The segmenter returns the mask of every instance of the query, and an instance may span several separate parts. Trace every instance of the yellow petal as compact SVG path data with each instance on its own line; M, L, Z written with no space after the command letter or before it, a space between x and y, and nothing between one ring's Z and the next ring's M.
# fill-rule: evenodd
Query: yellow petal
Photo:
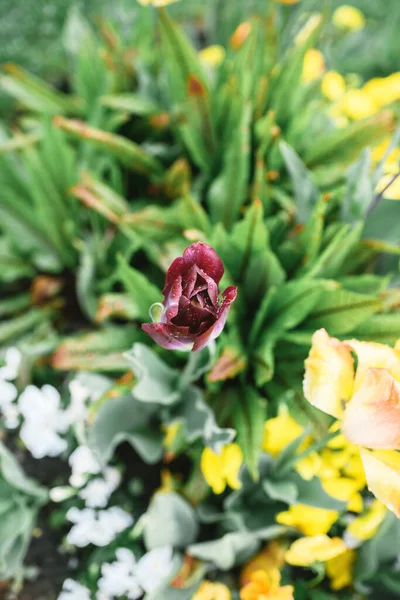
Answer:
M354 387L354 391L357 391L361 386L365 378L367 372L369 368L373 368L386 369L392 374L394 378L400 380L400 355L396 350L384 344L368 342L362 342L355 340L346 340L345 343L349 345L357 355L357 368Z
M330 100L337 100L344 94L346 87L345 81L342 75L336 71L328 71L324 76L321 83L321 90L323 95Z
M215 494L221 494L225 489L227 484L234 489L238 489L242 486L238 477L241 466L243 462L243 454L238 444L230 444L223 447L220 454L215 453L209 448L205 448L203 451L200 464L201 470L206 481L211 487Z
M350 89L345 92L340 101L340 111L346 116L354 120L365 119L379 112L380 108L373 98L367 94L363 89Z
M240 586L242 587L251 581L252 575L257 571L264 571L267 573L271 571L271 569L280 569L284 563L284 557L285 551L283 547L278 541L275 540L270 542L243 567L240 574Z
M286 412L278 416L270 419L264 424L264 435L262 447L263 451L270 453L273 457L278 456L283 449L291 442L303 433L303 428Z
M338 556L327 561L326 566L326 573L331 582L331 588L334 590L339 590L350 585L353 579L352 575L353 567L356 557L356 551L348 549Z
M322 481L322 485L325 491L334 498L348 503L348 509L357 512L361 512L363 505L361 496L358 491L363 487L362 483L346 477L332 477Z
M228 587L221 583L217 582L203 581L199 588L192 598L192 600L231 600L231 594Z
M396 72L386 77L378 78L374 78L365 83L362 89L373 99L375 103L381 107L383 107L400 99L400 73Z
M304 83L308 83L316 79L320 78L323 74L325 70L325 62L323 54L318 50L314 48L307 50L304 59L302 75L302 80Z
M250 33L252 28L251 23L247 22L243 22L238 26L232 35L230 42L230 44L233 50L239 50L243 45Z
M382 450L373 452L362 448L360 451L366 475L369 490L388 508L395 513L397 517L400 517L400 453L393 451Z
M202 453L200 467L206 481L210 486L215 494L220 494L225 490L226 484L223 474L223 460L222 453L219 455L213 452L210 448L206 447Z
M224 476L226 480L228 485L233 489L238 489L241 487L241 483L239 479L239 472L241 467L243 463L243 454L241 449L238 444L230 444L230 445L223 447L224 472Z
M281 512L276 515L276 522L299 529L303 533L308 536L312 536L320 534L326 534L339 516L339 511L331 510L309 506L300 504L290 506L288 510Z
M300 474L302 478L308 481L318 474L321 468L322 464L322 460L320 455L316 452L313 452L297 462L295 466L295 470Z
M313 334L312 341L312 347L305 363L306 370L303 384L305 396L309 402L321 410L337 418L341 417L343 413L342 404L350 398L353 390L354 368L354 363L349 346L335 338L330 338L325 329L320 329Z
M347 528L347 532L353 537L360 541L364 541L371 538L375 535L387 512L386 506L378 500L375 500L367 511L367 512L359 516L352 521Z
M293 600L293 586L286 586L280 587L280 574L278 569L272 569L267 572L260 570L255 572L251 575L251 579L240 591L240 600Z
M367 372L362 385L346 406L342 427L343 433L352 443L374 449L400 449L400 384L384 369L371 368Z
M342 5L334 11L332 21L336 27L346 30L357 30L362 29L365 25L365 16L360 10L353 6L347 5Z
M326 535L317 535L317 536L301 538L292 543L285 555L285 559L287 563L296 566L309 566L317 561L324 562L338 556L347 550L346 546L343 540L339 537L331 538Z
M207 66L212 67L218 67L223 61L225 57L225 50L223 46L217 45L212 45L205 48L199 52L199 56L202 62L204 62Z

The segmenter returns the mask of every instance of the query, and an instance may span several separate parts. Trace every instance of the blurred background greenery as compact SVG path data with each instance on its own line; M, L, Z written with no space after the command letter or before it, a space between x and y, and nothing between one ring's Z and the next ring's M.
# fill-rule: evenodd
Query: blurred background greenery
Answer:
M143 10L135 0L88 0L73 2L65 0L0 0L0 63L13 61L41 75L56 79L60 77L65 69L66 50L65 43L69 19L79 11L91 19L95 19L100 16L117 25L127 39L135 35ZM373 76L387 75L400 69L400 56L398 50L398 34L400 27L400 0L351 0L347 2L340 0L303 0L295 7L288 7L292 13L299 11L333 11L339 4L350 4L362 10L368 20L363 30L349 32L338 40L334 33L321 40L331 62L331 67L344 73L357 72L367 79ZM199 44L224 43L236 25L257 12L262 12L267 3L261 0L184 0L171 7L172 14L186 22L187 28L193 30L199 39Z

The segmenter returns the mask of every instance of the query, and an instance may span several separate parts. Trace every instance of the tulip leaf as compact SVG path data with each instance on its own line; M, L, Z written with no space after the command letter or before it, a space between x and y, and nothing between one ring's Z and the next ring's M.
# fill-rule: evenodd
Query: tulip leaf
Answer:
M33 480L27 477L12 453L0 442L0 472L5 481L16 490L34 498L41 503L46 501L47 497L47 491Z
M341 217L344 222L352 224L357 222L365 218L367 211L373 200L373 188L371 176L371 169L372 163L371 152L369 148L365 148L362 152L358 160L352 165L349 168L346 175L347 185L346 191L341 206Z
M266 479L262 481L262 487L267 496L273 500L284 502L290 505L296 503L298 498L299 494L297 487L293 482L282 480Z
M176 548L184 548L196 540L198 533L198 525L195 516L194 510L186 500L175 492L159 492L153 498L144 519L144 529L143 534L145 546L148 551L159 547L168 546L172 546Z
M153 304L160 301L161 297L161 293L155 285L149 281L145 275L128 264L124 257L120 255L118 258L118 269L117 276L123 285L125 289L135 303L139 317L144 320L149 320L149 311L152 305Z
M241 207L246 201L248 181L250 173L249 151L250 147L250 130L251 108L249 102L243 102L237 124L231 133L228 146L225 152L223 166L220 175L214 180L209 191L208 200L209 209L214 222L222 222L228 232L232 227L240 212Z
M304 323L304 328L310 331L313 331L323 327L332 335L346 334L353 331L356 327L363 323L380 310L382 306L382 301L377 297L372 295L360 294L340 288L332 291L324 291L319 298L317 306Z
M280 144L280 149L291 178L294 190L296 202L297 218L299 222L304 224L308 222L319 197L319 193L311 178L311 174L298 155L286 142L282 141Z
M244 391L242 395L239 391L239 395L233 418L237 433L237 442L241 447L244 457L245 463L253 479L257 481L259 477L258 464L260 452L264 431L264 423L266 419L266 413L267 407L266 400L260 396L254 388L247 387Z

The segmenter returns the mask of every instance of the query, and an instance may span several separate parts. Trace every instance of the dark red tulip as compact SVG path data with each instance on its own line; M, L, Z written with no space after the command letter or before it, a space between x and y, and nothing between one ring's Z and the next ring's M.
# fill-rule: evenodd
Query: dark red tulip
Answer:
M167 271L165 286L163 290L164 306L160 322L142 324L142 328L160 346L167 349L186 349L192 346L192 351L198 351L205 347L223 331L230 306L236 298L237 290L235 286L228 287L222 294L222 300L219 299L219 284L224 272L223 263L213 248L201 242L197 242L186 248L182 257L175 259Z

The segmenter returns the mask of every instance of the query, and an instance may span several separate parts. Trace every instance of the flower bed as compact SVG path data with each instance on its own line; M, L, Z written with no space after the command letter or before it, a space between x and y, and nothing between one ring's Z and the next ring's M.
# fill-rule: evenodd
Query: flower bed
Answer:
M0 76L1 87L18 102L13 121L3 128L0 149L0 283L0 401L2 436L0 447L0 575L5 595L67 600L145 599L150 600L319 600L397 597L400 496L400 372L398 146L398 73L364 82L329 69L329 56L318 47L326 27L356 32L366 24L362 13L342 6L328 23L296 2L271 2L229 34L229 43L199 49L163 7L140 9L136 42L132 48L109 23L76 22L69 77L60 91L13 64Z

